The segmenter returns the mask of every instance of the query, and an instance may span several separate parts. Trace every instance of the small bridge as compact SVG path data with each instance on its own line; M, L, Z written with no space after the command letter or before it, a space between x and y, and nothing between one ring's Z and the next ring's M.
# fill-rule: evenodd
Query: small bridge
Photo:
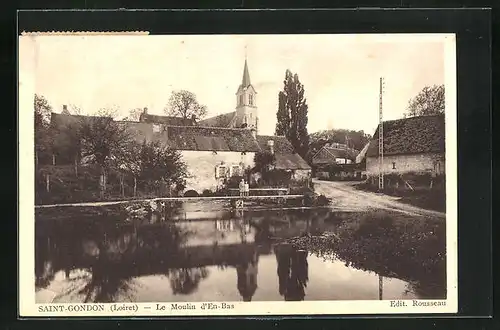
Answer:
M289 193L289 189L287 188L251 188L250 187L249 192L271 192L276 191L278 195L290 194ZM229 188L231 189L227 189L231 192L240 193L240 189L236 188Z
M177 201L192 201L215 200L226 200L235 201L236 207L238 208L242 208L245 200L277 200L282 201L290 199L300 199L304 197L303 195L265 195L261 196L251 195L249 196L212 196L206 197L202 196L194 197L166 197L147 199L122 200L118 201L98 202L73 203L61 204L35 205L35 208L44 208L67 207L81 207L104 206L123 204L130 203L163 201L167 202L170 201L174 202Z

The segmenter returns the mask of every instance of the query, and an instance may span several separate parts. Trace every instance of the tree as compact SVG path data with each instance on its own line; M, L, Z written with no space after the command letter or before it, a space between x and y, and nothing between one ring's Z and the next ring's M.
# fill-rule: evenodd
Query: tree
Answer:
M292 74L291 70L287 70L285 74L284 87L283 91L280 91L278 95L278 105L276 131L276 135L284 135L291 143L295 151L303 157L306 155L309 143L309 136L307 131L308 115L308 106L304 96L305 92L303 84L301 83L297 74Z
M174 91L170 97L167 108L165 108L165 113L169 115L180 117L184 119L190 119L192 118L201 119L206 116L207 110L206 106L202 105L198 102L195 94L191 92L184 90L179 91Z
M426 85L415 97L410 100L408 105L407 110L406 116L410 117L419 116L433 115L440 114L444 114L445 106L445 90L444 85L434 85L430 87Z
M155 188L158 189L162 182L170 185L175 185L177 190L182 190L185 186L185 178L188 177L186 164L182 160L182 156L178 151L162 145L157 141L153 142L145 142L142 144L139 156L140 172L139 177L145 182L147 182Z
M139 121L140 115L143 113L143 109L139 108L135 108L130 110L128 115L121 120L126 121Z
M52 107L46 99L42 96L35 94L34 101L34 122L35 134L34 138L35 142L35 160L36 164L38 164L40 156L44 157L48 156L50 150L52 145L52 141L50 131L50 118L52 110Z
M257 152L254 156L254 169L258 172L262 174L264 174L270 170L272 165L274 165L276 159L274 154L268 151L263 151L261 152Z
M82 156L90 162L98 165L101 172L101 186L105 191L106 185L106 176L107 170L111 167L124 162L127 158L129 153L129 146L132 140L131 135L126 124L115 122L114 119L115 113L107 109L100 109L95 116L84 117L80 119L80 125L78 133L80 139Z

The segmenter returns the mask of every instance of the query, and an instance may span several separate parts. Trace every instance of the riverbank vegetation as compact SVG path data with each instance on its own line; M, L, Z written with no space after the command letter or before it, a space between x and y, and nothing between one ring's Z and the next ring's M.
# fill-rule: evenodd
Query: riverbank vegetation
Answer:
M444 298L446 294L446 233L444 221L421 217L418 221L403 215L378 211L369 215L358 213L352 213L342 216L334 216L329 220L338 222L337 230L317 236L305 235L291 239L280 240L281 243L291 244L298 249L304 249L326 259L339 259L343 261L349 266L363 270L372 271L382 276L399 278L412 283L413 289L424 297L435 298Z

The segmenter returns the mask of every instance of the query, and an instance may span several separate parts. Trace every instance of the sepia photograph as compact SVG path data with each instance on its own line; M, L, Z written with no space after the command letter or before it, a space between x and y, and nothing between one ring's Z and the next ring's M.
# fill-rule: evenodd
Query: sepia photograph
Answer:
M122 315L206 315L414 313L457 312L456 110L455 35L449 34L174 35L122 34L25 34L19 37L20 192L20 277L21 306L26 314L40 316Z

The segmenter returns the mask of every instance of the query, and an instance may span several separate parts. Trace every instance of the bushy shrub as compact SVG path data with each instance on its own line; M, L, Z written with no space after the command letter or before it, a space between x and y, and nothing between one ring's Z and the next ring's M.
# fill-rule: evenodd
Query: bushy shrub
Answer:
M316 206L325 206L329 204L330 203L330 199L326 197L327 196L320 194L322 195L317 196L316 201Z
M207 197L214 196L214 192L213 192L209 189L204 189L202 193L202 196Z
M184 193L184 197L197 197L199 196L198 192L197 192L194 190L188 190Z

